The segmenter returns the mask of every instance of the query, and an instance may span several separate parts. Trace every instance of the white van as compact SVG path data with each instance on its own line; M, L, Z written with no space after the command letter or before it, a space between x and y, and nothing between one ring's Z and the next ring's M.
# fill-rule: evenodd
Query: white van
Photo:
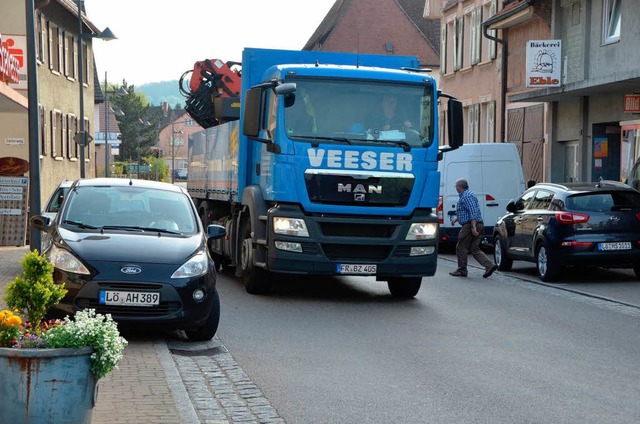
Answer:
M440 199L437 211L440 224L440 245L454 244L457 242L460 224L452 225L451 220L456 216L456 207L459 196L455 188L455 181L461 177L468 181L470 190L475 194L478 199L485 227L482 245L490 246L493 229L498 219L506 213L506 206L509 201L521 195L525 189L525 182L519 153L515 144L511 143L473 143L464 145L457 149L444 153L443 158L438 164L438 168L441 175L440 186Z

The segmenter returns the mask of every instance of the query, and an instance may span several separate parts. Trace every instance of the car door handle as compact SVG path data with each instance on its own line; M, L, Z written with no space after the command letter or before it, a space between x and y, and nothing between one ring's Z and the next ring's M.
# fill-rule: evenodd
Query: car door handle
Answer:
M540 222L541 222L545 219L542 217L537 217L537 221Z
M497 203L487 203L486 206L489 207L499 206L499 204Z

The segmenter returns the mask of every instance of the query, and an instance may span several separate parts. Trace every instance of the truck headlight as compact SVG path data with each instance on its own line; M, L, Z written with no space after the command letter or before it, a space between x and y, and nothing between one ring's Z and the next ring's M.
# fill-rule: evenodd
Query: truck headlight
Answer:
M303 237L310 237L304 220L296 218L274 217L273 219L274 231L276 234L280 234Z
M410 228L406 236L405 240L420 240L435 239L437 232L438 228L437 223L433 222L428 223L413 223Z

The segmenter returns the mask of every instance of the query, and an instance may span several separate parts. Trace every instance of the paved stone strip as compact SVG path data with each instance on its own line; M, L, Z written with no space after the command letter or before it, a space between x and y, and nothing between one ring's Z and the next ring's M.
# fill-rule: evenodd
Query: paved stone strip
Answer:
M200 350L188 348L188 344L169 342L169 349L173 352L172 357L182 378L183 383L195 408L200 424L233 424L237 423L248 424L285 424L284 420L270 404L258 387L254 384L216 337L211 343L217 344L217 349L203 349L200 345Z

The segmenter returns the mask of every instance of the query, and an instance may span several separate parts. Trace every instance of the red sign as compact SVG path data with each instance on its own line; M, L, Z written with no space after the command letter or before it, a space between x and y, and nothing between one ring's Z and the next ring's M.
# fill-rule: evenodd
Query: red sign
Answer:
M0 81L18 84L20 81L19 71L20 67L20 61L13 55L17 49L12 49L14 41L10 39L10 42L3 42L0 34Z
M631 95L624 95L624 113L640 113L640 94L635 94Z
M0 175L5 176L21 176L29 171L29 162L23 159L14 157L2 157L0 160Z

